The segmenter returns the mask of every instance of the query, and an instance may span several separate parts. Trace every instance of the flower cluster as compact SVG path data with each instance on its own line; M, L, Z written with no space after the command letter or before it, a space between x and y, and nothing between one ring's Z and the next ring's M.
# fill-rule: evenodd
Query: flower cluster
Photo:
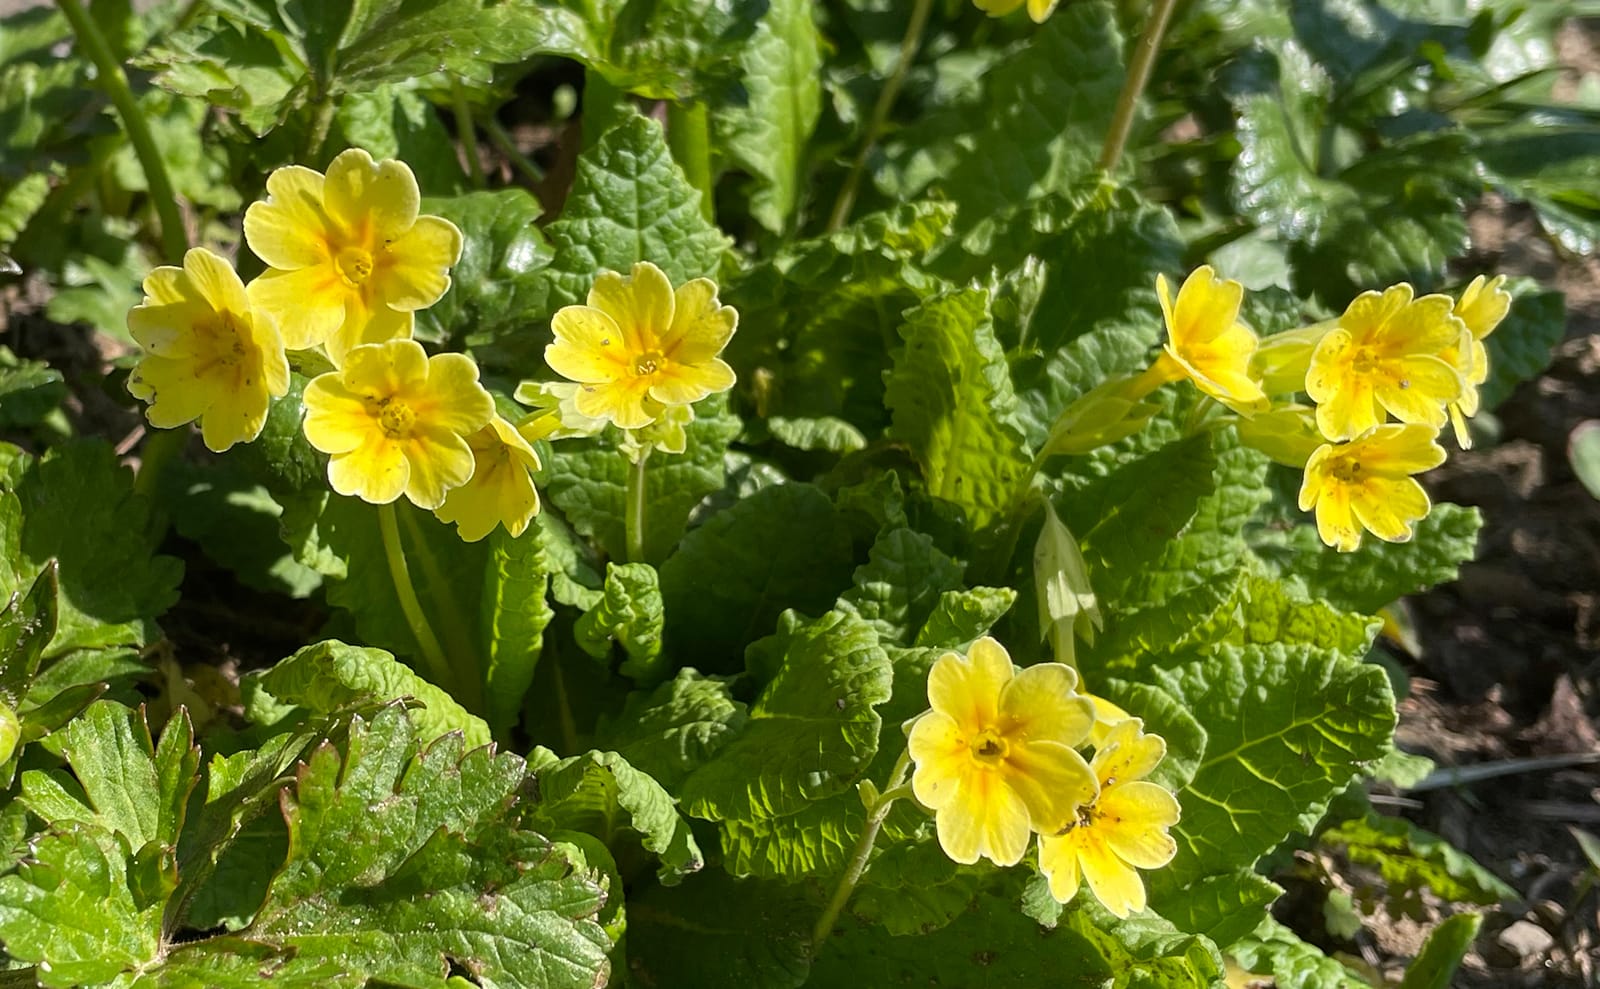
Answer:
M1144 779L1165 755L1165 741L1143 732L1142 723L1114 706L1079 692L1077 676L1069 665L1045 662L1016 672L1006 651L994 638L977 639L965 656L947 652L934 663L927 678L930 709L912 725L907 748L915 766L911 783L916 799L934 812L937 836L943 851L957 862L971 864L984 857L1003 867L1019 863L1037 833L1039 865L1057 901L1070 901L1084 880L1105 907L1121 918L1145 907L1145 889L1136 870L1164 867L1177 852L1168 830L1179 820L1179 807L1171 791ZM1086 744L1095 747L1090 761L1077 750Z
M1439 294L1418 297L1407 283L1358 296L1337 319L1260 340L1239 318L1244 289L1205 266L1192 272L1174 299L1164 277L1156 283L1169 339L1144 374L1112 383L1096 402L1108 409L1130 407L1162 384L1188 379L1203 393L1235 412L1241 439L1279 461L1305 470L1298 503L1303 511L1314 511L1321 540L1343 552L1357 549L1366 531L1386 541L1406 541L1432 506L1415 475L1439 465L1446 457L1436 438L1448 422L1463 449L1471 444L1464 420L1479 411L1478 387L1487 379L1488 357L1483 341L1509 312L1510 298L1500 278L1474 280L1457 301ZM1073 422L1098 421L1093 409L1069 409ZM1292 396L1303 391L1314 404L1299 404Z

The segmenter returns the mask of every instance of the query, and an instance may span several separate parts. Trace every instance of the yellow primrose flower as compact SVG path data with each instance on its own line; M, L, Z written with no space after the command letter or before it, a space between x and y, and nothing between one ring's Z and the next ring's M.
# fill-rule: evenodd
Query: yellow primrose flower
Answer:
M1080 806L1093 799L1097 786L1087 764L1074 747L1086 739L1094 719L1091 704L1075 692L1076 676L1070 667L1055 663L1039 664L1015 673L1007 651L991 637L976 640L965 657L953 652L942 655L930 669L928 687L931 710L915 721L907 746L916 766L911 782L916 799L935 812L940 847L955 861L971 865L983 856L1002 866L1014 865L1024 855L1032 830L1053 832L1075 817Z
M1346 553L1360 546L1363 528L1387 542L1404 542L1413 536L1412 524L1427 515L1431 507L1427 493L1412 476L1442 464L1446 453L1437 443L1438 429L1420 424L1389 424L1377 427L1350 443L1321 445L1307 462L1298 504L1303 512L1315 509L1319 534L1325 544Z
M1381 293L1369 291L1353 300L1334 328L1317 344L1305 379L1306 391L1317 404L1317 423L1325 438L1336 442L1350 440L1385 422L1386 412L1402 422L1442 427L1447 419L1445 405L1462 397L1462 378L1450 359L1469 343L1463 322L1452 314L1453 301L1441 294L1414 298L1410 284L1401 283Z
M1025 0L974 0L977 7L993 17L1003 16L1016 10L1024 5ZM1059 0L1026 0L1027 10L1030 18L1036 23L1042 23L1052 14Z
M1466 419L1478 414L1480 402L1478 388L1487 380L1489 368L1488 351L1483 341L1503 320L1508 313L1512 300L1510 293L1504 290L1505 276L1500 275L1489 281L1480 275L1471 282L1453 308L1454 315L1464 323L1470 335L1470 342L1453 356L1452 362L1463 375L1463 387L1460 400L1448 405L1454 434L1461 449L1471 449L1471 439L1466 426Z
M1146 891L1137 870L1165 867L1176 855L1176 843L1167 832L1180 818L1178 801L1170 791L1144 779L1165 756L1166 744L1160 736L1143 734L1141 721L1129 718L1111 728L1090 763L1100 787L1098 798L1080 811L1078 818L1058 832L1040 835L1038 864L1048 881L1051 894L1058 902L1066 903L1076 895L1084 879L1093 893L1109 911L1121 919L1146 907Z
M144 301L128 313L130 335L146 350L127 383L130 393L149 404L145 416L157 428L174 428L199 419L206 447L220 453L236 443L254 441L263 427L271 399L288 392L289 371L281 338L271 318L252 307L239 276L225 260L201 247L186 252L182 267L160 266L144 280Z
M1163 367L1167 381L1188 377L1204 393L1245 416L1264 408L1268 401L1259 381L1251 376L1251 363L1259 342L1254 332L1238 320L1243 298L1243 286L1235 281L1219 278L1210 266L1199 267L1186 278L1174 302L1165 276L1157 275L1157 290L1169 338L1158 364Z
M304 433L313 447L331 455L328 472L331 487L342 495L354 495L374 504L388 504L404 493L417 506L431 510L441 507L449 490L467 483L474 471L474 453L467 438L487 426L495 415L493 398L478 382L478 367L465 355L449 353L428 357L420 344L407 339L351 348L341 369L317 376L304 389Z
M1097 748L1103 747L1112 729L1133 717L1129 712L1112 702L1097 695L1084 693L1091 702L1094 710L1094 721L1088 742Z
M665 274L652 263L635 263L629 276L607 271L597 278L584 305L566 306L551 321L555 339L545 350L546 363L559 374L581 385L573 405L582 416L607 419L622 429L634 429L651 423L660 413L660 406L687 405L729 388L736 382L733 370L718 356L737 328L736 310L718 303L716 284L705 278L692 279L674 291Z
M450 490L435 514L443 522L457 524L458 535L466 542L476 542L489 535L497 525L503 525L512 537L521 536L541 507L532 474L540 468L538 457L527 439L513 425L497 415L486 426L467 438L474 464L471 478L464 485Z
M243 223L248 246L271 268L249 285L252 301L277 317L289 350L309 349L322 344L336 364L356 345L411 337L415 311L436 303L451 286L448 269L460 259L463 236L453 223L438 216L419 215L420 193L414 175L405 163L391 158L376 163L364 149L350 149L335 158L325 175L301 166L278 168L267 179L268 200L250 205Z

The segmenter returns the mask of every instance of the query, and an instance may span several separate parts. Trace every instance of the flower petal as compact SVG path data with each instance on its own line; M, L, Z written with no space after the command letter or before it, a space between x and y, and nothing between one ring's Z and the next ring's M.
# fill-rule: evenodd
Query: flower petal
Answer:
M1425 355L1415 355L1393 363L1391 371L1375 382L1374 394L1379 403L1398 420L1409 423L1424 423L1439 429L1446 421L1445 404L1459 399L1462 389L1461 376L1449 363L1437 357Z
M1104 744L1096 751L1092 765L1102 788L1141 779L1148 775L1165 756L1166 744L1162 736L1143 733L1141 720L1133 718L1118 723L1109 730Z
M202 299L216 312L246 313L249 309L244 286L238 275L228 262L205 248L193 248L186 253L184 259L184 270Z
M1072 667L1059 663L1042 663L1023 669L1001 687L998 707L1002 732L1010 739L1056 742L1068 746L1076 746L1086 739L1093 724L1094 712L1092 701L1076 693L1078 678Z
M733 370L721 359L713 359L703 365L689 365L670 363L650 377L649 396L665 405L687 405L732 387L736 379Z
M468 482L474 470L474 459L469 445L458 433L437 429L429 429L412 435L404 444L405 454L411 468L405 490L406 497L421 508L432 510L440 507L449 491Z
M328 472L330 486L342 495L359 497L372 504L387 504L397 500L406 489L410 473L410 467L400 442L386 437L379 431L373 429L362 445L348 452L331 456Z
M1351 500L1351 507L1356 517L1365 528L1381 539L1390 542L1407 542L1413 535L1412 523L1428 514L1431 504L1425 491L1415 479L1410 477L1396 480L1371 479Z
M915 766L912 778L913 793L918 801L931 810L940 810L954 798L963 772L970 766L971 758L968 741L953 719L936 711L930 711L918 718L908 736L908 750Z
M408 311L398 311L381 304L369 308L358 293L352 292L346 296L345 314L341 325L323 343L329 357L336 365L342 364L346 355L352 348L366 344L381 344L393 340L410 340L414 332L415 313Z
M1176 842L1165 832L1180 819L1179 805L1173 794L1158 784L1138 780L1104 789L1095 807L1093 827L1102 833L1113 851L1130 865L1146 869L1160 868L1168 864L1176 854Z
M1047 879L1051 895L1059 903L1068 903L1077 895L1081 882L1078 860L1079 851L1078 829L1074 829L1060 836L1041 835L1039 839L1039 868Z
M1051 741L1035 741L1012 746L1002 765L1001 774L1006 783L1021 799L1027 811L1031 829L1046 834L1058 831L1076 818L1080 808L1094 800L1098 789L1093 772L1080 754L1069 745Z
M587 304L609 314L622 330L628 354L637 354L660 348L663 336L674 323L675 302L671 284L664 273L652 263L640 262L633 265L629 277L610 271L600 273L587 296Z
M410 340L355 346L345 356L341 369L343 379L355 393L376 398L389 398L404 392L410 397L426 391L431 370L429 358L420 344Z
M184 300L165 304L147 304L135 307L129 311L127 322L130 333L146 352L152 355L170 358L189 356L194 353L197 342L195 326L199 321L214 318L215 314L204 303L197 300Z
M329 246L330 222L323 205L324 176L303 166L288 166L272 171L266 183L269 200L252 204L247 210L244 220L244 232L251 251L271 268L289 270L311 267L331 261L332 253Z
M495 414L494 400L479 382L479 368L469 356L457 353L444 353L428 358L426 386L422 393L410 399L420 420L427 424L427 428L446 431L461 436L469 435L487 426Z
M1351 552L1359 547L1362 536L1362 528L1352 512L1350 490L1345 484L1329 483L1322 488L1316 504L1316 520L1319 534L1324 544L1344 552Z
M705 278L695 278L676 289L672 323L662 338L661 349L671 361L682 364L700 364L720 355L737 328L737 312L732 307L719 305L716 284Z
M379 256L373 278L377 285L377 295L384 303L398 310L412 311L428 307L439 301L451 285L448 270L459 261L463 245L462 234L455 224L439 216L419 216L411 229L384 249Z
M329 165L324 186L323 202L328 213L348 236L364 241L375 247L400 239L417 221L420 204L420 192L412 170L402 160L386 159L376 163L366 151L357 148L344 151Z
M623 429L637 429L652 423L655 419L647 393L647 379L626 379L610 383L583 384L574 395L574 407L579 415L594 419L604 419Z
M1111 848L1104 833L1097 827L1091 825L1080 838L1078 853L1078 863L1091 890L1109 912L1120 918L1125 918L1131 913L1142 911L1146 905L1146 895L1142 880L1135 869L1122 860Z
M252 441L258 437L264 425L270 402L259 380L254 388L219 389L213 402L201 417L202 437L208 449L218 453L224 452L237 443Z
M287 271L270 270L255 278L246 288L251 304L270 315L276 323L286 350L306 350L322 344L344 323L347 298L352 294L331 263Z
M1446 458L1446 453L1438 443L1438 432L1426 425L1414 424L1388 424L1379 428L1359 442L1359 458L1367 474L1394 478L1405 477L1438 467Z
M588 306L567 306L558 311L552 319L553 342L545 348L545 360L552 369L569 380L582 383L597 383L613 381L631 375L631 359L621 329L612 317L599 309Z
M1169 337L1175 349L1182 353L1193 347L1209 344L1236 325L1243 297L1242 283L1218 277L1209 265L1196 268L1186 279L1180 289L1168 323Z
M149 403L146 413L147 420L156 428L175 428L198 419L215 399L215 389L211 382L196 375L194 361L185 359L172 359L156 356L146 356L136 366L128 384L130 393Z
M306 415L303 424L303 430L308 442L318 451L334 455L349 453L368 441L380 429L366 406L365 396L350 389L337 371L319 375L308 383L303 394Z
M931 707L949 717L969 735L997 724L1001 690L1014 674L1009 656L1001 645L989 636L975 641L965 658L954 652L942 654L929 671L928 694Z
M993 772L975 768L962 778L954 799L936 814L936 828L941 846L953 860L966 864L974 863L980 857L986 857L1001 867L1017 864L1025 853L1031 833L1028 814L1022 799Z

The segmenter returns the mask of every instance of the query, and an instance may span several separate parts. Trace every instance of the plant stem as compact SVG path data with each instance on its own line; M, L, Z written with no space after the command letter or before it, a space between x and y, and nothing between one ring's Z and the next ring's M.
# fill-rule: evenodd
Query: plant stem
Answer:
M667 106L667 139L673 158L683 169L690 184L701 193L701 213L706 220L714 222L713 174L711 162L709 112L707 104L700 102L682 104L674 102Z
M422 576L430 588L430 600L435 604L443 634L442 642L446 643L457 667L464 667L465 678L458 680L463 692L456 699L475 714L484 711L482 688L482 675L476 646L463 610L421 526L417 521L417 513L396 502L397 514L413 547L413 555L421 565Z
M1153 64L1177 0L1152 0L1145 29L1136 43L1121 92L1118 98L1099 162L1100 169L1108 173L1115 169L1121 158L1131 131L1139 99L1148 81Z
M486 188L486 180L478 149L476 127L466 92L458 79L452 79L452 104L458 136L466 161L468 172L473 188L480 190Z
M531 184L536 185L544 181L545 175L541 168L520 151L510 136L496 118L492 114L481 123L492 143L509 161L513 167Z
M550 664L557 707L559 727L564 748L564 755L574 755L578 751L577 728L572 712L559 657L553 648L554 642L548 639L543 660Z
M626 488L625 529L628 562L645 562L646 518L646 467L652 448L647 445L641 452L637 461L632 463L628 472Z
M431 681L455 694L455 678L441 646L422 608L412 581L401 542L394 502L378 506L380 530L391 577L403 612L411 632L418 643Z
M872 112L862 144L836 200L826 228L830 233L842 228L848 219L854 203L865 166L919 49L924 29L932 7L932 0L916 0L900 49L895 69L882 90Z
M153 499L158 499L161 478L170 462L183 456L190 434L190 427L185 425L174 429L157 429L153 427L147 433L140 451L140 463L134 486L137 493ZM166 524L164 520L159 523L164 528Z
M315 103L314 114L311 129L308 133L306 146L302 159L312 167L320 166L322 150L329 135L336 110L336 104L330 96L324 96Z
M175 264L180 262L189 244L174 190L159 151L121 65L94 21L86 12L79 0L58 0L58 5L70 23L82 50L96 67L98 80L114 106L144 171L151 199L159 220L164 260Z
M890 780L869 811L865 827L853 850L845 871L813 930L811 945L813 958L831 933L833 925L847 903L868 862L876 838L894 802L905 793L901 790L910 767L909 749L902 753L891 772Z

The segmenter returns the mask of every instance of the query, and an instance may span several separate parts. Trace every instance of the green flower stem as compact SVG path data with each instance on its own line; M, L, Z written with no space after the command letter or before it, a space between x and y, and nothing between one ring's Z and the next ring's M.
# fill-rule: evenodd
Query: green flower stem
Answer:
M515 143L500 122L491 114L481 123L492 143L508 160L511 164L530 184L537 185L544 181L545 175L542 169L518 149Z
M637 459L630 465L626 486L625 525L627 561L635 563L645 562L646 516L646 467L652 448L646 445Z
M82 51L96 67L98 81L115 107L145 174L151 200L159 219L164 260L175 265L180 262L189 245L174 190L147 122L129 85L125 72L96 24L78 0L58 0L59 7L71 25Z
M134 485L135 491L139 494L157 500L162 477L169 463L182 457L191 434L190 427L186 425L173 429L149 429L140 450L140 463ZM158 513L161 521L152 520L164 530L167 523L164 513Z
M314 103L314 113L310 129L307 133L307 138L302 160L313 167L321 164L322 151L330 132L337 107L335 100L330 96L324 96Z
M478 151L476 127L466 92L459 80L453 79L451 88L452 96L452 105L458 136L466 162L469 175L473 188L480 190L486 188L486 178Z
M701 193L701 213L706 220L714 223L713 171L711 162L709 110L707 104L700 102L682 104L674 102L667 105L667 139L673 158L683 169L690 184Z
M1153 0L1144 31L1136 43L1121 92L1118 98L1099 162L1100 169L1108 173L1115 169L1121 158L1131 131L1139 99L1148 81L1155 59L1177 0Z
M431 679L436 684L455 694L455 678L438 639L423 611L410 575L400 538L395 503L378 506L380 530L391 577L409 628L419 645Z
M872 112L861 146L835 202L827 227L829 233L843 227L849 218L867 161L885 124L920 46L924 29L932 8L932 0L916 0L900 49L896 66L881 92Z
M811 945L813 958L829 936L838 917L847 903L867 865L877 836L894 802L909 793L905 783L910 767L909 748L899 758L891 772L889 784L874 799L868 809L868 817L864 829L853 850L845 871L813 930Z
M457 667L465 667L465 678L459 682L463 692L455 698L474 713L481 713L484 709L481 668L473 635L457 597L452 591L453 584L446 577L417 519L417 513L397 503L397 513L413 546L413 556L421 566L423 578L432 590L430 597L440 618L443 638Z

